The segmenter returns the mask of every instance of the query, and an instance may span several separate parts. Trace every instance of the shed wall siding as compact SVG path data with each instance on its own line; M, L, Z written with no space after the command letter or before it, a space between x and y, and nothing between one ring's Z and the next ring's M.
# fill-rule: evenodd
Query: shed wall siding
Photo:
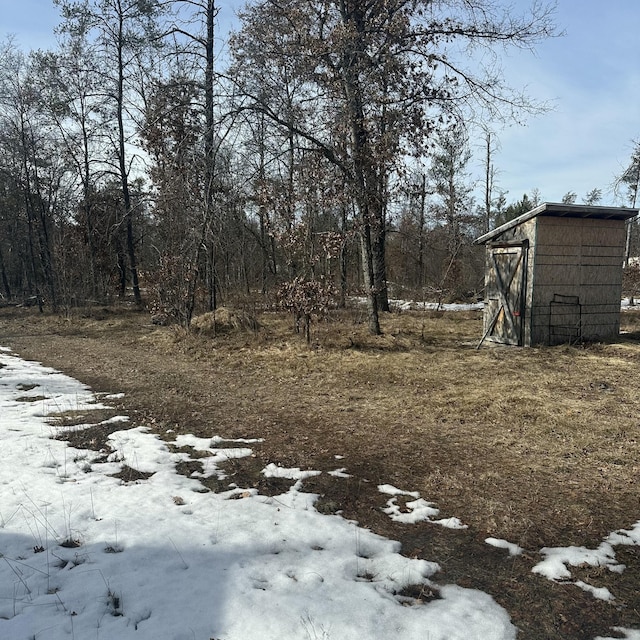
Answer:
M622 266L625 237L625 223L618 220L584 219L539 216L536 220L537 228L536 250L533 256L533 268L531 306L531 344L555 342L562 338L552 336L557 332L550 330L550 308L555 296L576 297L580 304L580 328L582 337L588 339L612 337L619 334L620 305L622 281ZM563 316L559 304L555 309L554 323Z
M494 291L497 285L493 280L493 271L490 267L490 258L491 252L494 247L508 244L529 242L529 247L527 253L527 258L525 280L526 284L525 295L525 315L522 327L522 345L530 345L531 337L531 315L532 293L530 284L533 274L533 262L531 257L535 247L536 227L536 220L532 219L504 232L493 242L486 245L485 291ZM483 317L483 334L486 334L493 316L494 306L495 301L487 300ZM503 342L498 336L488 336L488 340ZM496 333L502 333L499 326Z

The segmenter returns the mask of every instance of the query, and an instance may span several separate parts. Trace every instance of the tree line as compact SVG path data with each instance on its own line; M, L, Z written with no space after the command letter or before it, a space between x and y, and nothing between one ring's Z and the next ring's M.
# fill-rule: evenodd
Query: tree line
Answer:
M552 5L536 3L522 16L496 0L257 0L246 5L224 47L216 40L218 8L214 0L53 0L61 15L56 50L23 52L10 38L0 44L0 293L7 300L33 299L61 312L78 305L129 298L188 327L194 315L233 300L261 300L263 304L281 304L304 319L358 291L366 300L369 331L380 333L378 313L389 308L389 286L409 288L420 295L461 297L482 287L482 258L471 245L472 238L514 213L496 185L492 125L541 108L530 97L506 85L499 71L499 56L505 47L532 47L555 33ZM483 127L485 175L481 205L474 202L469 130ZM632 168L621 184L630 185L634 175Z

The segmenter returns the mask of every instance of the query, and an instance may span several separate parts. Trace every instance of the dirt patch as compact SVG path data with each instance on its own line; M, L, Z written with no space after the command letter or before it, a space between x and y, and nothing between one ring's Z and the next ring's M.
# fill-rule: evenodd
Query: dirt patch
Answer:
M53 413L47 418L47 422L53 426L64 428L79 426L96 425L108 421L117 415L117 411L113 409L100 409L80 410L74 409ZM125 421L121 421L120 424Z
M146 480L150 478L153 474L148 472L143 472L127 465L122 465L121 470L115 474L111 474L111 477L117 478L121 480L125 483L132 483Z
M400 540L405 554L440 562L439 584L453 583L486 591L507 609L520 630L519 639L544 640L612 635L611 626L639 626L638 549L620 549L628 568L622 575L596 574L589 568L575 575L595 586L608 586L617 600L602 603L572 584L556 584L530 572L544 547L575 545L597 547L605 536L640 519L637 488L640 454L637 420L640 410L636 381L640 350L639 334L629 333L618 342L549 348L475 348L482 332L480 313L395 313L382 316L383 337L368 336L361 309L338 313L313 327L311 348L293 333L291 317L270 312L259 315L260 329L243 328L210 337L152 325L148 315L112 312L68 319L37 315L36 310L0 311L0 342L21 355L60 369L103 392L124 392L123 409L131 418L129 426L145 424L170 441L183 432L206 438L264 438L264 443L253 445L254 457L225 462L225 477L202 480L210 491L227 491L230 484L272 495L286 491L293 481L266 477L259 472L269 463L325 472L303 482L304 489L317 494L316 508L326 514L338 513L392 539ZM440 518L459 517L469 528L454 531L429 523L406 525L392 521L382 510L389 496L379 493L378 484L391 484L406 491L417 491L440 510ZM124 425L99 424L60 435L77 447L103 448L109 431ZM483 542L488 535L519 544L526 552L515 559ZM195 460L179 465L183 474L201 473L202 464ZM624 327L638 327L637 312L623 314Z
M39 386L40 385L34 384L17 384L16 388L21 391L29 391Z
M100 452L109 452L112 448L109 443L109 437L112 433L135 426L127 418L117 419L118 413L115 409L94 409L86 410L70 410L52 414L47 418L47 422L56 428L55 433L55 439L66 441L73 447L79 449L87 449Z

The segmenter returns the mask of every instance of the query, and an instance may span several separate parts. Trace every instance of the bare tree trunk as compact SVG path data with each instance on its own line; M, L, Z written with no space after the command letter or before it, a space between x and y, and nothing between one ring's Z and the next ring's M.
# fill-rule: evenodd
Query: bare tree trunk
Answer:
M5 293L5 297L9 300L12 298L11 291L7 275L4 261L3 256L1 249L0 250L0 274L2 281L2 285Z
M626 236L625 245L624 264L625 268L629 266L629 261L631 256L631 252L633 236L633 232L638 223L638 218L636 217L631 219L627 220L626 227ZM638 191L638 187L640 183L638 179L631 201L632 208L636 207Z
M118 297L122 300L124 299L126 291L127 277L126 262L124 253L119 239L117 242L117 256L118 278Z
M87 245L89 253L89 262L91 291L91 295L93 299L102 298L103 291L99 291L97 272L97 253L92 216L92 198L93 192L91 184L90 147L86 120L83 116L81 124L83 149L82 167L83 195L83 208L85 232L87 237Z
M213 238L212 238L210 243L208 259L207 282L209 297L209 311L215 311L218 306L218 288L220 285L220 281L217 275L217 253L215 250Z
M626 220L626 237L625 241L624 264L625 269L629 266L630 255L631 249L632 231L633 219Z
M347 261L346 240L347 218L347 207L343 204L342 211L342 216L341 220L342 224L342 241L340 251L340 290L339 307L343 309L346 307L347 285Z
M25 209L27 218L28 238L28 249L30 268L28 272L31 277L31 284L29 288L29 295L35 293L40 306L41 297L39 272L42 270L38 268L35 248L37 220L34 214L33 207L33 200L31 190L31 182L29 172L29 165L26 153L26 139L24 129L24 123L22 123L23 128L22 135L22 141L23 145L22 156L23 169L25 173L25 183L23 196Z
M33 189L28 187L28 206L32 209L33 218L36 223L41 270L48 295L48 301L51 308L55 313L58 309L58 305L55 275L51 245L49 224L48 206L47 199L43 193L38 171L37 162L34 161L33 178Z
M261 291L262 295L266 295L267 289L267 281L268 261L269 259L267 247L267 240L266 223L265 219L266 213L264 205L261 204L259 208L259 223L260 245L260 253L261 261L260 265L261 273Z
M134 299L137 305L142 306L142 299L139 286L133 219L133 210L132 206L125 147L126 135L124 121L124 76L125 68L124 55L125 37L123 16L121 12L118 16L119 21L118 28L117 54L118 74L116 99L117 103L118 145L118 164L120 181L123 199L126 234L126 248L132 284Z
M214 99L214 66L215 62L214 39L214 28L217 11L214 0L207 0L206 15L206 30L207 34L205 49L206 54L205 83L205 119L206 123L205 140L205 217L204 224L206 237L210 235L207 254L207 287L209 294L209 310L214 312L218 305L217 296L216 249L212 231L213 227L214 205L215 159Z
M360 234L361 258L366 298L368 322L368 327L371 334L376 335L380 335L381 331L380 327L377 300L374 289L374 279L371 234L369 223L363 223Z
M356 69L360 53L347 48L343 55L343 86L350 126L356 199L360 218L360 239L362 264L368 315L368 326L371 334L380 335L378 299L375 287L375 278L374 255L372 232L372 214L382 214L381 210L371 211L370 203L377 198L379 184L372 164L374 155L368 145L368 135L364 125L365 120L362 96ZM350 22L350 18L343 14L344 23ZM353 20L356 24L360 22L357 18ZM377 218L373 224L379 223ZM347 9L343 7L343 12Z
M372 252L373 282L374 290L377 301L377 306L379 311L388 312L390 311L388 296L388 291L386 277L386 261L385 257L386 243L386 230L384 222L384 214L380 214L380 216L376 216L376 223L372 228Z
M491 214L492 192L493 187L492 182L491 147L491 133L487 131L486 136L485 176L485 187L484 191L485 203L485 209L483 223L483 233L487 233L490 229L491 223Z
M425 261L425 227L426 205L426 175L422 174L421 187L419 194L420 200L418 239L418 273L417 284L421 291L421 293L425 283L425 275L424 271Z

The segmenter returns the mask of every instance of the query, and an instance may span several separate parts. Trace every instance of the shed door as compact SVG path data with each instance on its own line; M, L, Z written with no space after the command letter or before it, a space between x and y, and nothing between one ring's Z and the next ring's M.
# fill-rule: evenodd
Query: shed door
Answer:
M489 248L489 260L487 278L487 285L485 319L485 332L484 337L498 342L516 345L523 345L523 319L525 307L526 273L528 242L506 246L494 246Z

